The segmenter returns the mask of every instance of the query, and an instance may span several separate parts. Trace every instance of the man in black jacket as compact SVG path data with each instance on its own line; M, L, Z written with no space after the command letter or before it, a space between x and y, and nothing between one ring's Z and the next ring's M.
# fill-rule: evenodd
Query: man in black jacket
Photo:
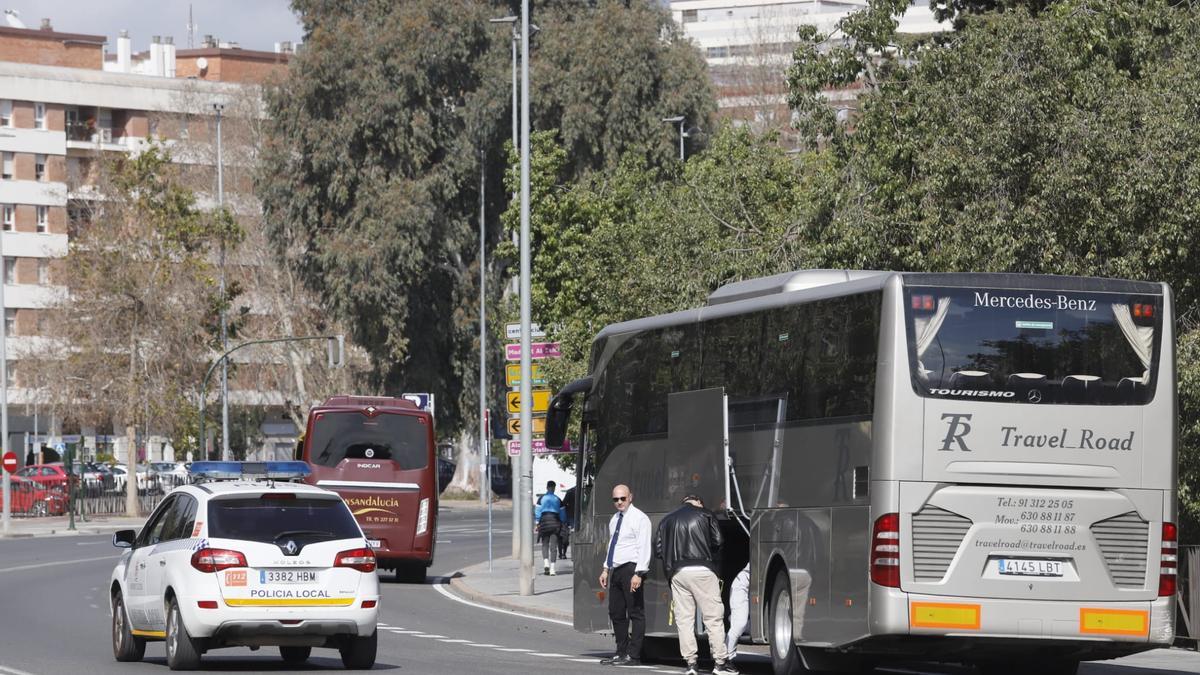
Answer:
M666 515L660 523L655 538L655 554L661 559L671 586L674 617L678 633L681 653L688 665L685 675L697 675L697 646L695 632L695 613L699 608L709 639L710 649L715 662L713 675L737 675L737 671L728 664L724 635L724 609L717 572L716 555L722 544L722 537L716 518L704 508L699 496L688 494L679 508Z

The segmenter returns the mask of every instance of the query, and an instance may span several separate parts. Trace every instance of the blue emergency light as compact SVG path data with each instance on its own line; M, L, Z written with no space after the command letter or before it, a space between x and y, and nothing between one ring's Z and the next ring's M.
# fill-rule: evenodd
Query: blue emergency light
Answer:
M189 472L195 480L236 480L241 479L298 480L310 475L311 471L308 465L302 461L239 462L234 461L200 461L192 463Z

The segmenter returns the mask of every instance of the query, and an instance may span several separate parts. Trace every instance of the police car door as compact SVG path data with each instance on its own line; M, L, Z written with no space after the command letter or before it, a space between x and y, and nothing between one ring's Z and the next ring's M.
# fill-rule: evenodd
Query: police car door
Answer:
M128 609L130 623L135 629L146 630L158 630L152 627L147 613L151 604L159 604L153 597L154 590L148 587L149 571L149 560L160 538L168 516L177 498L173 496L163 501L153 514L138 536L125 571L126 605Z
M191 496L186 494L180 494L173 497L174 503L164 518L164 524L157 544L153 546L148 555L146 573L147 604L146 609L148 623L155 625L155 630L165 630L165 604L163 599L167 584L168 570L183 565L188 565L191 553L191 536L198 502Z

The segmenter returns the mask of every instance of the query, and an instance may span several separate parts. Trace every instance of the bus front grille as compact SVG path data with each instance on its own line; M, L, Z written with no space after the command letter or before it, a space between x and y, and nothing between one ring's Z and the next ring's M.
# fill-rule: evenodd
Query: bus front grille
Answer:
M914 579L919 582L939 582L944 578L955 555L972 524L971 520L955 513L933 506L926 505L922 510L912 515Z
M1133 511L1091 525L1091 530L1100 548L1114 585L1125 588L1144 588L1149 532L1149 523L1143 520Z

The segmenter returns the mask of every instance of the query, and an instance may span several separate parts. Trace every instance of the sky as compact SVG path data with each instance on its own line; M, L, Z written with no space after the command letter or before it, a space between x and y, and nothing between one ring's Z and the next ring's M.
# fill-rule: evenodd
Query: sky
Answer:
M148 49L153 35L173 36L177 49L186 49L188 45L188 11L190 5L195 25L195 47L199 48L204 35L210 34L224 42L236 42L243 48L273 51L275 42L290 40L294 43L301 41L302 29L297 18L291 11L289 0L0 0L0 10L12 9L20 12L20 18L27 28L39 28L42 18L50 18L55 31L106 36L110 42L109 51L115 52L116 37L121 29L129 30L134 52ZM0 15L0 26L8 25Z

